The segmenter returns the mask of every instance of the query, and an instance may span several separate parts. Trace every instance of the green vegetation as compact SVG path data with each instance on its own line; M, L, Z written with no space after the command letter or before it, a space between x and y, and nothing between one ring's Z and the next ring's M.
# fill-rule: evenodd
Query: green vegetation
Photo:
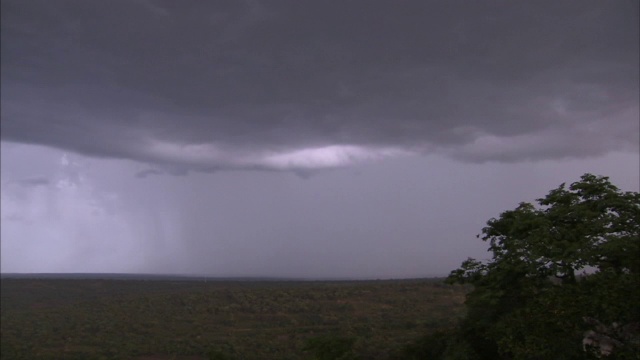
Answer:
M464 287L445 285L439 280L360 281L354 282L194 281L18 279L4 278L1 283L1 359L314 359L389 359L397 357L402 348L424 333L453 326L463 315Z
M410 358L449 359L579 359L603 357L610 359L640 359L640 193L619 191L607 178L587 174L567 188L564 184L537 201L539 207L524 202L514 210L503 212L498 219L490 219L482 232L482 239L489 243L493 258L486 262L469 259L449 275L448 282L474 285L465 302L468 313L457 329L433 333L408 346L405 353Z

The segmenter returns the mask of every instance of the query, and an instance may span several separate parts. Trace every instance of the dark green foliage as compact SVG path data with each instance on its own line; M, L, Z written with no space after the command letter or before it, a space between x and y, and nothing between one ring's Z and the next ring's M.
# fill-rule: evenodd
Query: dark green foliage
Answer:
M343 358L388 359L403 346L424 332L452 326L462 314L465 289L459 286L442 285L442 280L419 280L332 282L177 281L26 279L3 279L1 283L0 355L2 359L164 359L184 360L229 359L308 359L315 355L323 356L323 349L337 349Z
M446 350L451 338L455 334L451 331L447 331L441 330L422 337L405 347L403 352L404 356L407 360L415 360L436 358L442 355Z
M355 338L346 338L333 335L327 335L308 339L303 349L305 351L313 355L313 358L317 360L353 360L357 358L353 351L353 346L355 342Z
M615 343L610 358L640 358L640 335L637 329L640 320L640 193L622 192L610 183L608 178L587 174L567 188L563 185L553 190L544 198L538 200L538 207L522 202L516 209L502 213L499 218L489 220L482 232L482 239L488 242L492 258L485 262L469 259L449 275L448 282L474 285L474 290L468 294L466 302L468 313L456 335L452 335L447 346L438 344L439 354L431 358L450 358L451 344L462 337L469 344L473 353L483 359L582 359L589 356L581 347L585 332L591 330L606 337L605 341Z
M424 336L415 341L404 348L399 358L407 360L425 360L436 359L459 360L476 360L480 359L471 345L470 340L474 334L464 334L458 327L453 329L439 330Z
M235 358L230 355L229 355L225 352L218 350L212 350L207 353L207 358L210 360L231 360Z

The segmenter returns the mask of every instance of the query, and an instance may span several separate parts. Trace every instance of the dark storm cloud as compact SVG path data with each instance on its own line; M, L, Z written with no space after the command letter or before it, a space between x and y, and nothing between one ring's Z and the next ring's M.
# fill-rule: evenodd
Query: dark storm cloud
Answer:
M141 178L145 178L149 176L156 175L160 175L164 174L164 172L160 170L154 169L144 169L146 170L142 170L136 173L136 177Z
M151 163L172 173L238 168L305 170L406 153L439 152L467 161L510 161L598 155L613 150L638 149L638 3L634 1L402 1L268 1L30 1L2 0L2 139L47 145L95 156L126 158Z

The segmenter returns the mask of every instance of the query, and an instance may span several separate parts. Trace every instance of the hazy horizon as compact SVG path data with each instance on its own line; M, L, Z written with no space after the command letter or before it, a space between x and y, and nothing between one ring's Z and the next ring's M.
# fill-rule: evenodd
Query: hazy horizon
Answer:
M380 281L407 280L427 280L442 279L446 278L448 274L413 277L303 277L281 276L266 276L236 275L218 276L214 274L204 274L140 273L62 273L58 272L50 273L38 273L28 272L24 273L14 272L0 272L0 276L4 278L27 279L54 279L119 280L170 280L172 279L190 281L198 281L202 280L209 281L277 281Z

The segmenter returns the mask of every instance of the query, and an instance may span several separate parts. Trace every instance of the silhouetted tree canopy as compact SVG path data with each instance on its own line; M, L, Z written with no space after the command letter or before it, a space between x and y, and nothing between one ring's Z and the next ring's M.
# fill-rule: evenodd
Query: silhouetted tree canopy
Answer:
M513 210L505 211L497 218L490 219L479 237L488 243L492 258L486 261L471 259L464 261L459 269L453 270L447 280L451 284L471 284L473 288L466 300L468 314L458 329L450 332L446 345L438 341L438 354L431 353L431 358L506 359L578 359L602 357L609 359L640 359L640 194L636 192L622 192L606 177L584 174L579 181L567 187L564 183L534 204L522 203Z

